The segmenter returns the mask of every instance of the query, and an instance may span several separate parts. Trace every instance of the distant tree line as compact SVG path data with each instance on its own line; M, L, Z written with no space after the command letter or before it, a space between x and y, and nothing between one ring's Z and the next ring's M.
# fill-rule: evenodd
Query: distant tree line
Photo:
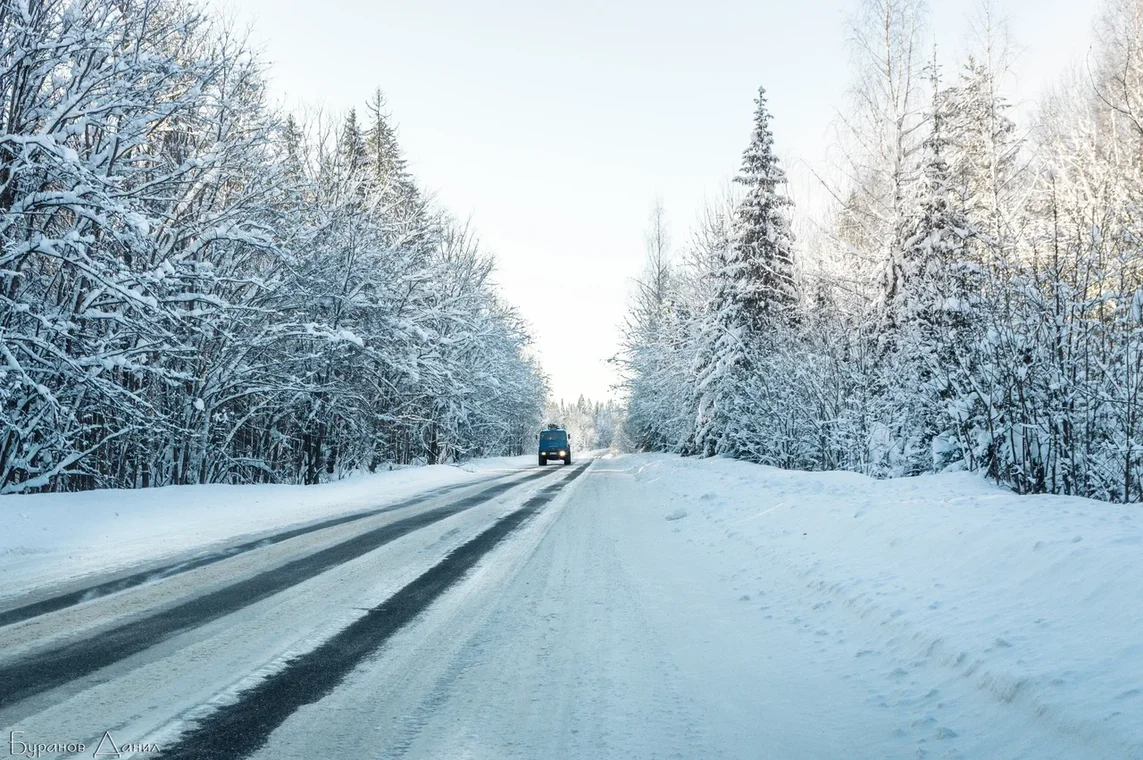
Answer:
M621 405L610 399L604 402L592 401L581 395L574 404L563 400L549 402L545 412L545 419L551 424L556 424L566 429L571 437L573 449L580 452L593 450L606 449L619 446L623 421L622 417L623 411Z
M216 482L311 482L397 463L523 452L531 443L546 400L546 382L529 353L526 327L489 280L494 263L467 227L427 201L408 171L380 92L359 117L297 119L268 108L261 61L228 28L182 0L0 0L0 493Z
M981 471L1021 492L1076 494L1117 501L1143 500L1143 437L1140 420L1143 381L1143 0L1110 0L1097 23L1097 41L1084 67L1052 89L1027 127L1019 128L1003 92L1010 60L995 9L986 1L976 19L977 47L951 76L942 76L927 43L923 0L861 0L852 30L855 72L852 107L840 116L833 165L821 173L834 202L824 223L799 222L796 242L784 174L774 153L768 105L760 90L752 135L733 192L709 205L680 252L670 248L660 210L652 217L647 266L628 316L622 360L628 404L627 433L637 448L706 456L722 454L788 468L853 470L880 477L964 468Z

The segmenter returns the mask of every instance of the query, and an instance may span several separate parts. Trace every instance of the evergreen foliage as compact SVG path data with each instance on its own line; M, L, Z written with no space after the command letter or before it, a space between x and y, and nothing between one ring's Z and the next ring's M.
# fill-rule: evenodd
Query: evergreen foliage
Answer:
M841 117L840 169L846 183L830 190L837 203L814 236L786 255L788 204L772 191L780 184L762 97L740 182L742 193L711 205L673 263L663 309L633 304L620 363L627 399L626 437L639 448L703 455L723 454L795 469L849 469L881 477L963 468L981 471L1019 491L1076 494L1117 501L1143 501L1143 435L1139 429L1143 384L1143 235L1136 211L1143 206L1143 86L1143 0L1111 0L1100 19L1090 78L1067 82L1047 97L1027 137L1021 138L1000 84L1009 64L990 7L985 3L979 43L949 86L917 65L926 9L918 0L863 0L856 18L854 106Z

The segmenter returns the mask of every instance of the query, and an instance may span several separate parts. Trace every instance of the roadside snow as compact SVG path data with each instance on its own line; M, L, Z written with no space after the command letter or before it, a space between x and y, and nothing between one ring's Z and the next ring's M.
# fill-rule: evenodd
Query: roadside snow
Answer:
M237 538L390 504L423 491L522 469L534 464L532 456L472 460L457 466L408 467L315 486L255 485L242 486L208 485L129 490L103 490L64 494L9 495L0 498L0 602L44 586L51 586L92 573L112 572L144 562L194 552Z
M658 496L656 507L680 542L699 545L717 558L731 587L725 598L747 606L821 644L816 667L868 686L876 710L909 709L917 721L901 726L902 739L915 742L918 756L935 741L954 756L1043 757L1044 746L1021 744L1022 719L982 734L979 710L961 694L965 688L1058 736L1060 757L1143 757L1143 527L1139 507L1056 496L1018 496L967 473L878 481L855 474L792 472L727 460L687 460L664 455L639 455L618 460Z

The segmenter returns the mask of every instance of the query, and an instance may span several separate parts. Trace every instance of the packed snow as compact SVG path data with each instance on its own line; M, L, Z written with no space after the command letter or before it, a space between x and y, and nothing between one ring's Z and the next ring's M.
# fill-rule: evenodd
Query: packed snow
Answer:
M631 455L597 462L562 504L446 597L326 700L291 717L258 757L305 758L321 752L407 758L463 757L980 758L1143 758L1143 644L1139 643L1140 531L1132 508L1073 498L1017 496L964 473L880 481L853 474L789 472L724 459L691 460L665 455ZM355 730L347 732L342 715L354 714Z
M279 759L337 755L388 758L685 757L1050 759L1143 758L1143 611L1138 603L1143 537L1134 508L1072 497L1018 496L967 472L879 481L856 474L785 471L728 459L686 459L662 453L602 458L359 665L331 694L288 715L256 756ZM378 604L550 482L544 477L476 509L466 510L184 636L113 672L113 679L21 719L18 727L43 732L64 722L78 737L100 721L117 720L135 732L129 739L173 742L189 722L228 703L242 684L253 684ZM278 524L376 504L403 492L532 464L530 457L478 464L477 472L428 467L305 490L259 486L234 490L223 518L205 503L230 491L211 488L164 489L162 510L131 503L135 493L41 498L37 529L77 519L47 539L20 539L58 559L98 556L85 536L105 529L139 559L153 540L160 548L178 545L179 524L198 541L266 526L279 506ZM193 594L187 576L160 582ZM127 515L140 527L125 529L116 522ZM217 577L232 559L202 572ZM102 609L116 611L123 603L106 598ZM137 693L159 695L141 707Z

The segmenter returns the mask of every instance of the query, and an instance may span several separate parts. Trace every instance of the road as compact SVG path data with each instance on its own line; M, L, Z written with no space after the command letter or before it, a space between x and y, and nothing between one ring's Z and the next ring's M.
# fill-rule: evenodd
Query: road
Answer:
M565 467L532 468L423 494L396 504L246 542L204 560L91 583L93 599L74 589L0 611L0 719L10 750L46 745L40 757L89 757L112 740L122 756L174 758L626 758L1081 757L1091 740L1018 715L1001 699L980 699L979 689L945 673L938 684L916 681L926 697L890 691L900 665L924 673L918 662L897 662L856 642L882 634L860 615L830 607L829 589L807 587L803 579L766 563L745 574L730 531L716 541L682 530L690 510L712 494L672 494L621 458L600 458Z

